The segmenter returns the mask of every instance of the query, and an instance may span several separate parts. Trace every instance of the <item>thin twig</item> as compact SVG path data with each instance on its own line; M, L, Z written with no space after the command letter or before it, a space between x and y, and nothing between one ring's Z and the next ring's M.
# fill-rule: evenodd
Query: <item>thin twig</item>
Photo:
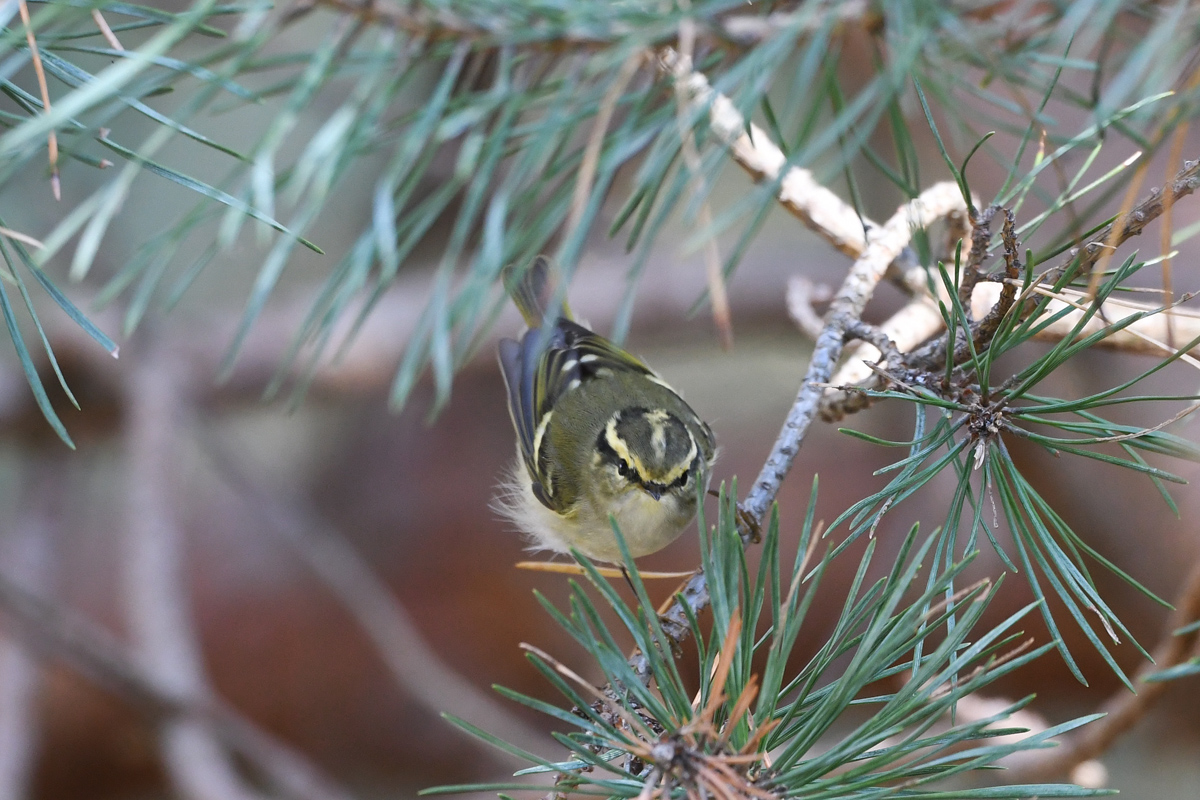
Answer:
M876 364L877 368L886 369L890 366L899 366L902 362L902 356L896 344L881 328L865 323L860 320L853 320L846 326L846 335L847 341L857 341L869 343L879 351L883 360L883 364Z
M1076 329L1088 308L1084 293L1066 290L1056 293L1035 289L1037 293L1054 297L1044 309L1044 316L1051 321L1034 331L1032 339L1045 342L1060 342L1066 336L1086 337L1112 328L1112 333L1094 342L1091 347L1136 354L1173 354L1176 348L1166 343L1172 333L1178 342L1188 342L1200 337L1200 312L1178 306L1187 296L1176 297L1169 328L1164 307L1109 297L1082 327ZM913 300L879 327L893 339L901 352L910 352L944 328L943 318L930 297ZM883 381L864 365L864 361L877 358L873 350L852 353L848 348L847 358L829 383L836 387L855 387L859 389L878 389ZM822 399L820 414L824 421L835 422L868 406L871 399L860 391L830 388ZM988 282L977 286L971 303L975 317L984 317L1000 303L1005 284ZM1184 362L1200 356L1200 345L1183 356ZM1125 321L1134 314L1143 316L1130 324Z
M705 574L699 569L683 583L673 595L674 599L667 609L663 610L659 616L663 632L675 645L685 641L690 634L690 626L687 608L697 613L706 607L710 599ZM639 651L632 656L629 663L633 670L644 683L649 683L651 670L648 658Z
M848 324L861 318L861 314L888 266L909 243L913 229L927 226L934 220L966 206L956 183L946 182L935 185L896 212L882 228L871 232L870 242L863 254L855 263L831 303L825 319L825 326L815 345L808 370L770 455L742 505L746 512L761 521L765 516L791 466L809 426L815 417L824 390L842 353Z
M975 352L981 352L989 347L1001 323L1009 313L1015 301L1023 272L1023 267L1020 257L1020 243L1016 236L1014 214L1008 209L1003 209L1004 216L1001 232L1004 266L1004 278L1000 281L1002 288L998 300L982 318L972 314L972 319L979 319L979 323L973 326L972 334ZM966 305L969 309L972 295L968 295Z
M1134 236L1140 235L1147 225L1161 215L1166 205L1175 203L1182 197L1192 194L1200 184L1200 161L1184 161L1184 167L1164 191L1155 190L1128 212L1117 217L1080 247L1072 248L1062 262L1038 275L1036 282L1046 285L1054 285L1071 270L1078 277L1090 275L1104 256ZM944 363L948 334L944 334L908 356L908 367L916 369L939 369ZM1035 311L1036 303L1030 300L1018 302L1015 312L1024 320Z
M1160 228L1162 291L1162 301L1165 306L1172 306L1174 294L1172 265L1173 261L1172 239L1174 231L1172 212L1173 198L1169 198L1164 203ZM1167 171L1165 178L1169 181L1171 174L1177 170L1182 160L1184 148L1186 144L1190 121L1182 120L1174 133L1167 164ZM1169 310L1166 315L1168 336L1167 341L1171 345L1176 341L1173 329L1173 312ZM1200 79L1200 70L1196 70L1190 82L1192 90Z
M1077 267L1079 274L1087 274L1109 252L1135 236L1139 236L1149 223L1161 216L1166 205L1173 205L1181 198L1191 194L1200 186L1200 160L1183 161L1183 167L1164 190L1152 189L1145 199L1133 206L1127 214L1121 215L1097 233L1082 247L1072 249L1060 265L1046 273L1046 283L1053 284L1073 266L1075 258L1079 259Z
M817 182L810 171L789 165L784 153L760 127L747 121L728 97L713 90L704 74L694 70L672 48L662 48L659 56L665 73L672 74L693 107L709 109L710 129L729 150L731 157L755 179L778 184L778 201L811 229L847 256L858 257L867 245L866 228L872 224L860 218L857 212L834 193Z
M929 272L914 260L903 258L891 263L885 277L913 299L877 328L891 340L902 354L911 352L942 330L945 323L941 306L951 304L947 288L936 280L931 293ZM877 348L866 342L859 342L847 347L842 360L822 398L818 414L824 422L835 422L868 406L872 400L866 393L840 387L875 388L881 387L882 375L868 367L880 357ZM944 241L942 261L949 262L954 258L960 242L971 238L972 230L968 209L947 214L943 231Z
M354 0L306 0L294 6L290 16L297 17L319 5L352 15L367 23L383 25L429 41L462 40L494 41L511 37L513 32L497 23L489 26L474 22L443 8L431 9L428 5L395 3L384 0L361 2ZM700 32L725 44L748 47L783 30L795 30L799 33L820 31L828 27L827 16L834 15L837 24L863 21L870 23L874 18L869 4L863 0L846 0L831 3L819 12L778 12L765 16L758 14L725 14L707 21ZM527 46L555 49L607 46L627 33L623 30L592 32L591 28L573 28L562 32L554 39L531 40Z
M789 279L786 297L786 303L789 315L803 334L814 340L818 338L823 328L823 319L813 308L814 302L827 302L832 299L832 289L824 285L817 285L804 276L796 276Z
M1014 216L1010 210L991 207L972 221L973 228L971 253L959 291L959 299L967 316L968 330L956 331L953 360L956 365L964 362L974 353L981 353L989 348L993 337L1001 322L1008 314L1016 299L1016 292L1022 272L1019 257L1019 243L1016 237ZM1004 211L1002 228L1005 268L1001 291L995 304L983 315L974 313L972 303L974 291L984 277L981 268L990 240L990 224L995 212ZM950 342L948 332L928 354L920 356L922 365L930 369L945 363ZM906 366L912 367L916 356L908 360Z
M1087 294L1090 300L1096 297L1104 270L1120 242L1124 240L1125 227L1131 221L1130 214L1147 173L1150 161L1145 158L1135 171L1127 187L1114 223L1107 228L1107 236L1104 242L1104 247L1099 250L1099 257L1095 264L1096 268L1091 270ZM1169 200L1164 208L1168 208L1173 200ZM1140 151L1134 157L1141 155Z
M1140 234L1145 226L1169 209L1179 198L1192 193L1200 183L1200 161L1186 162L1165 192L1152 191L1148 197L1093 236L1087 243L1072 249L1063 262L1038 276L1040 284L1055 284L1069 269L1076 269L1081 276L1095 271L1095 265L1103 260L1104 255L1133 236ZM907 355L907 366L916 369L935 369L944 363L948 339L946 332L918 349L917 344L945 328L935 300L926 293L917 297L882 327ZM1098 347L1135 352L1171 352L1171 347L1162 342L1189 341L1200 331L1192 322L1194 315L1172 305L1169 317L1141 319L1097 343ZM1008 311L1014 295L993 283L973 286L971 309L973 315L984 320L973 328L973 341L976 351L985 346L988 338ZM874 358L871 350L864 346L839 372L832 382L835 386L853 386L863 389L878 389L883 377L869 374L870 370L861 362ZM830 389L823 399L820 414L827 421L836 421L869 405L869 398L861 392ZM1153 311L1155 307L1139 305L1124 314L1114 309L1122 304L1110 298L1078 334L1087 335L1114 325L1134 313ZM1071 334L1083 311L1074 311L1039 329L1034 336L1040 340L1058 341ZM1010 273L1019 263L1012 233L1005 245L1006 270ZM955 363L964 361L971 350L964 337L956 346ZM1024 319L1035 310L1034 302L1017 302L1018 311ZM1000 285L1012 287L1011 280Z
M941 307L951 305L948 290L939 280L931 282L928 270L911 260L901 259L889 266L886 276L889 281L914 299L878 327L904 353L912 351L943 329L945 322ZM866 342L859 342L848 347L839 366L822 398L819 414L824 422L836 422L846 415L866 408L872 400L863 392L840 387L879 388L882 377L868 366L880 357L877 348ZM955 258L961 241L973 240L969 209L964 209L946 214L943 234L944 238L942 261L949 262Z
M756 180L775 184L777 200L805 225L846 255L858 258L867 246L869 232L879 227L831 191L817 182L810 171L789 164L786 155L761 128L745 119L728 97L713 90L703 74L692 69L690 59L670 48L661 48L658 55L662 70L674 77L677 93L685 95L694 109L708 109L710 129L727 148L732 159ZM887 267L886 277L907 293L925 293L926 272L910 248L905 247Z
M108 24L105 18L99 9L92 9L92 17L103 36L112 48L119 51L124 51L125 49Z
M878 223L860 215L858 211L816 180L810 171L789 164L786 155L759 126L746 120L729 98L713 90L703 73L693 70L679 76L680 55L672 48L661 48L658 55L664 72L676 77L677 85L682 83L694 108L707 108L710 116L710 130L727 148L732 159L757 181L776 184L776 200L807 227L844 254L854 258L860 257L867 245L868 232L879 227ZM926 272L911 249L906 247L888 267L887 278L907 293L924 290Z
M974 288L980 281L983 275L983 263L987 258L991 235L991 222L996 212L1000 210L1000 206L990 206L981 212L975 209L969 209L970 219L970 250L959 281L958 294L960 302L967 310L970 317L969 304Z
M707 189L702 169L702 162L696 144L694 132L689 123L691 99L685 87L691 66L696 34L694 21L685 14L679 25L679 55L675 63L675 91L677 112L676 117L681 143L681 154L694 186L694 196L706 198ZM723 348L730 351L733 345L732 320L716 237L712 229L712 214L708 200L703 199L698 210L697 223L703 235L708 288L714 322ZM690 8L689 0L681 0L681 11L687 12Z
M867 366L879 358L880 352L871 343L862 342L847 348L841 365L830 380L831 386L823 393L818 413L824 422L835 422L850 414L865 409L871 400L862 392L840 387L877 388L881 385L881 377ZM936 301L928 294L922 293L877 327L879 331L890 339L901 353L908 353L944 328L944 319Z
M26 0L18 0L18 5L21 18L25 28L26 38L39 87L43 106L43 112L48 115L51 111L51 104L42 61L33 31ZM48 154L52 191L56 201L61 199L61 192L58 169L58 148L56 132L52 129L48 132Z
M0 235L5 237L28 245L37 249L43 249L44 245L41 241L29 235L0 226Z
M592 189L601 153L610 122L618 102L626 87L636 74L645 56L640 52L630 55L623 63L604 95L597 110L590 135L583 152L568 219L563 229L569 235L574 232L582 220Z
M1173 301L1172 244L1174 229L1172 215L1173 199L1168 199L1164 205L1161 229L1162 279L1162 293L1164 305L1171 306ZM1191 121L1184 118L1185 108L1177 105L1172 114L1170 123L1164 124L1160 131L1164 133L1174 127L1173 139L1167 161L1165 179L1169 181L1172 172L1179 168L1188 137ZM1189 95L1200 86L1200 70L1193 68L1184 91ZM1176 341L1173 325L1173 312L1167 312L1167 344L1174 346Z
M1170 681L1146 681L1152 674L1180 664L1191 655L1200 637L1200 629L1176 636L1175 631L1200 618L1200 558L1193 565L1174 604L1175 608L1168 617L1164 635L1152 653L1153 663L1145 663L1135 676L1136 694L1122 689L1110 697L1099 709L1105 716L1069 737L1057 748L1030 755L1029 759L1006 774L1005 779L1011 783L1035 783L1048 781L1070 773L1078 766L1101 755L1123 734L1133 727L1170 686Z
M846 323L860 316L862 309L890 265L905 253L910 237L910 225L925 225L931 220L966 208L956 184L938 184L897 214L879 231L830 190L817 183L809 171L788 165L786 156L764 131L746 120L729 98L713 90L703 74L692 69L688 60L668 47L659 51L663 67L687 93L692 106L709 109L711 131L727 146L734 160L759 180L778 182L778 200L806 224L841 251L859 259L828 310L825 325L814 350L810 370L773 451L742 506L747 513L761 522L794 458L804 432L816 411L816 404L842 351ZM884 254L889 256L882 264L877 263ZM915 212L917 219L910 219L909 211Z
M957 184L946 182L931 187L914 200L900 208L883 227L872 231L871 240L863 254L855 263L831 302L822 331L816 342L804 380L770 455L740 508L758 524L764 520L814 418L823 392L843 349L848 326L857 321L888 266L908 244L914 229L926 226L939 217L965 206ZM708 605L709 595L705 575L698 570L679 590L675 601L661 616L664 633L677 644L686 638L690 630L685 604L695 614ZM638 676L648 680L650 667L646 656L639 652L629 662Z

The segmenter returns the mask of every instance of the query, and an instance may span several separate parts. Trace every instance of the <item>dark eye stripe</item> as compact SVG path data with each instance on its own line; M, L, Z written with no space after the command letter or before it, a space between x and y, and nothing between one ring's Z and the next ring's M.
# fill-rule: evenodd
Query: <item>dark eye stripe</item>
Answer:
M625 463L607 441L605 432L601 431L596 444L597 450L605 461L611 463Z
M631 465L618 455L608 442L603 431L597 439L597 450L601 457L603 463L614 465L621 476L627 478L634 474L636 480L636 472Z
M682 427L690 441L693 457L687 468L670 483L662 483L655 481L644 480L637 470L616 451L608 438L609 432L607 428L597 436L596 449L600 463L612 465L621 477L634 484L650 490L662 493L675 489L681 489L687 486L694 475L698 476L703 466L703 454L700 450L691 431ZM647 415L651 412L640 407L632 407L618 412L615 416L617 424L631 414Z

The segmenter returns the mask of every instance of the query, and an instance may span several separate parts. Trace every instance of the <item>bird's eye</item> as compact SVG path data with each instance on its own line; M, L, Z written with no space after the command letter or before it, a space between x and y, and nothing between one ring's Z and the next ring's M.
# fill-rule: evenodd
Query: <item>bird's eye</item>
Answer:
M617 471L620 476L624 478L629 478L629 468L627 462L622 461L617 464Z
M681 488L686 486L690 477L690 469L686 469L673 483L672 486Z

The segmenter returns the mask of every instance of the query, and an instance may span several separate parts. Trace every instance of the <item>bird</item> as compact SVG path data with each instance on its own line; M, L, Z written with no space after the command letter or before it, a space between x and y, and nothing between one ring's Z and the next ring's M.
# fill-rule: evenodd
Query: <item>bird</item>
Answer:
M507 404L516 434L517 459L504 480L495 507L525 534L531 549L568 553L574 550L594 561L624 564L614 525L619 529L632 558L656 552L676 539L695 515L699 499L707 489L718 447L711 429L670 385L637 357L576 321L564 299L552 305L551 263L541 255L522 273L510 266L504 269L504 283L529 328L520 339L502 338L497 351L507 393Z

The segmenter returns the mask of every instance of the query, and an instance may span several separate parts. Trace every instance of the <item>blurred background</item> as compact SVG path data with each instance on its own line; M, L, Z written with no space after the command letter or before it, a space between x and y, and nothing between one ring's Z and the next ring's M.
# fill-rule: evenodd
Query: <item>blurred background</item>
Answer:
M48 429L10 352L0 374L0 569L14 581L94 622L186 688L205 687L363 797L409 797L428 785L503 778L514 769L507 757L452 728L438 713L448 711L548 758L563 753L548 735L554 722L495 695L492 683L558 702L517 646L527 641L570 663L579 651L538 604L534 592L561 604L567 578L518 570L524 543L490 508L499 478L515 456L495 354L495 337L519 332L517 314L507 308L454 384L450 402L436 411L427 376L401 412L388 409L388 384L429 294L432 270L449 230L436 226L340 360L319 368L303 396L261 400L333 259L350 246L370 208L371 157L308 234L331 256L299 252L227 376L220 369L265 248L249 234L217 258L170 313L152 313L112 360L51 307L41 315L81 412L62 402L48 363L43 376L77 448L72 452ZM811 344L788 318L783 293L794 275L836 287L850 262L779 208L771 213L728 285L736 345L722 351L706 306L691 312L705 282L702 256L683 249L687 226L667 227L647 265L626 344L675 385L714 429L722 449L713 484L756 476L799 385ZM8 621L0 629L0 786L38 800L172 797L161 740L170 725L103 679L31 645ZM1195 486L1170 487L1181 512L1176 518L1148 481L1099 462L1055 458L1010 441L1015 457L1040 491L1084 539L1162 597L1172 598L1200 553ZM1200 793L1200 692L1195 678L1172 683L1166 698L1103 758L1112 786L1133 797L1194 798ZM901 457L823 424L807 440L779 499L785 553L791 557L815 475L821 484L816 517L827 520L886 482L872 473ZM124 298L100 309L87 303L145 236L191 202L179 187L143 176L104 240L95 272L70 292L102 329L117 337ZM1053 723L1098 707L1120 685L1077 630L1064 631L1090 685L1082 685L1053 653L994 687L1011 700L1036 692L1035 711ZM588 241L570 296L577 313L603 332L610 330L622 296L628 257L618 242L596 234ZM1094 351L1055 375L1043 393L1066 397L1099 391L1149 367L1142 357ZM0 188L7 225L38 235L60 215L43 174L29 171ZM1162 636L1167 611L1101 570L1100 589L1146 648ZM798 645L797 659L821 646L858 561L852 553L836 561ZM876 535L885 554L914 522L936 526L953 487L947 480L891 511ZM914 415L907 405L882 403L840 424L887 439L910 437ZM209 120L208 133L237 148L279 109L269 103ZM694 525L676 544L644 560L645 569L690 570L700 562ZM902 199L892 186L862 170L859 185L867 213L885 220ZM1194 395L1200 376L1185 365L1155 376L1145 391ZM1031 599L1025 581L1009 579L985 622L995 624ZM1194 239L1173 262L1175 291L1194 291L1200 282ZM63 175L64 205L87 196L104 176L78 170ZM714 202L734 203L752 183L732 166L724 171ZM1162 404L1118 411L1120 421L1154 425L1179 410ZM298 127L312 132L339 102L328 90L304 112ZM971 176L977 193L990 197L1005 175L982 160ZM880 321L902 304L900 293L885 285L868 316ZM1200 199L1191 197L1173 211L1177 229L1200 220ZM1113 145L1096 162L1099 174L1130 156L1133 148ZM1082 112L1050 104L1063 130L1086 126ZM996 576L1003 564L986 546L971 573ZM619 179L596 229L606 230L623 198ZM1163 152L1150 165L1147 186L1162 182L1171 167ZM1135 670L1141 657L1126 642L1116 650L1123 669ZM290 31L301 38L330 23L326 12ZM941 158L929 139L920 140L922 164L939 165ZM1158 227L1123 249L1159 247ZM1185 158L1200 157L1200 132L1186 135ZM1194 480L1196 464L1156 464ZM651 591L665 601L676 583L660 580ZM1032 617L1025 630L1042 640L1047 633ZM1002 133L993 143L1004 151L1016 142ZM1187 420L1172 431L1196 438Z

